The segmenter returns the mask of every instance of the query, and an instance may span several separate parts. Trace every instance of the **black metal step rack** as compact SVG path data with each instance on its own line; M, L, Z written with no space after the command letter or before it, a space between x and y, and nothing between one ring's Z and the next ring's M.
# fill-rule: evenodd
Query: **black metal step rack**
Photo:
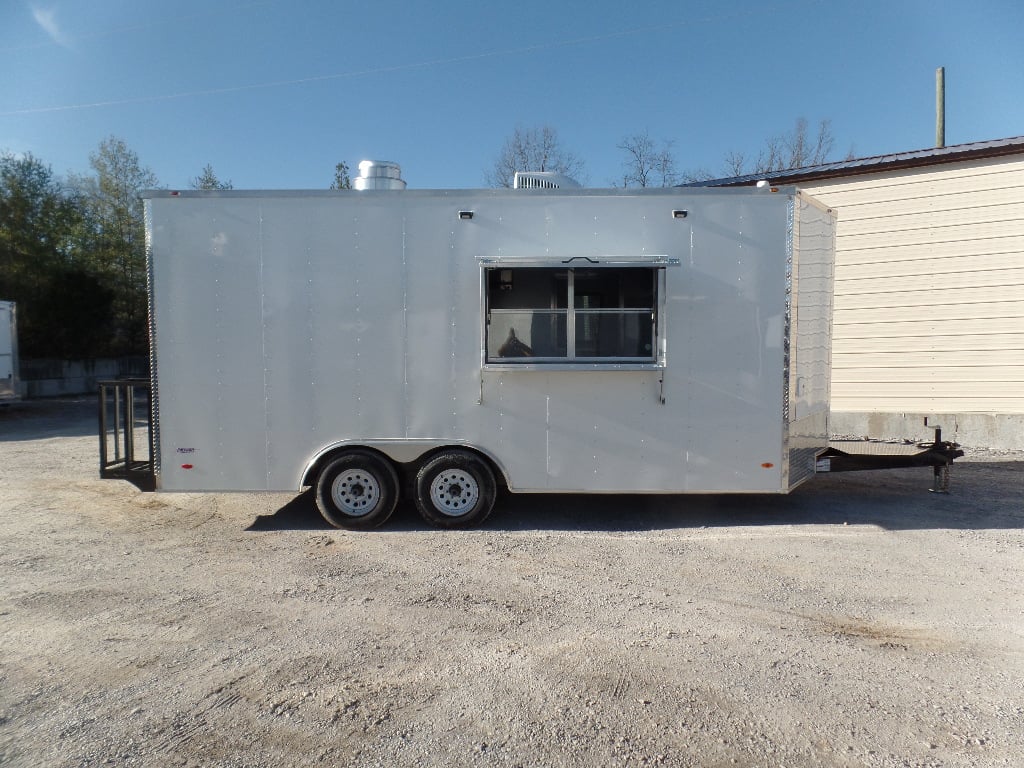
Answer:
M155 490L155 481L153 455L153 429L150 391L151 387L149 380L137 378L98 381L99 400L100 478L125 479L143 490ZM146 429L146 438L144 442L137 433L144 425Z

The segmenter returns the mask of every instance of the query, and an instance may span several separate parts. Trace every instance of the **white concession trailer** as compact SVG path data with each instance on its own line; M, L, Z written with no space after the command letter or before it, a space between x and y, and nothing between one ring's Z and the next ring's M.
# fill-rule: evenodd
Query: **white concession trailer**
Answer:
M16 400L20 398L19 364L17 336L16 303L12 301L0 301L0 403Z
M449 528L479 523L490 511L498 489L527 493L786 493L815 474L815 460L828 446L831 315L835 214L795 188L594 190L557 188L536 190L158 191L145 193L150 289L153 472L158 490L173 491L298 490L311 485L324 518L338 526L369 529L386 521L400 496L410 493L426 520Z

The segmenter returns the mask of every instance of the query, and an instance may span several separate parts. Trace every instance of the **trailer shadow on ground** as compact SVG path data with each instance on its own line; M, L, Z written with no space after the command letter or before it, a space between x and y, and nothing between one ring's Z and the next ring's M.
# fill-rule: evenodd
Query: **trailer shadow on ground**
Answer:
M818 475L789 495L598 495L576 494L503 494L483 529L502 531L557 530L634 531L736 526L801 525L871 525L890 530L939 529L1024 529L1024 461L998 460L998 452L990 456L954 462L950 495L928 493L932 478L929 467ZM93 437L97 435L98 398L93 394L23 401L0 406L0 443L68 437ZM311 491L304 492L269 515L256 516L248 531L326 530L330 528L316 510ZM431 531L410 502L403 502L381 533Z
M577 494L502 494L483 529L508 531L561 530L616 532L744 526L794 525L868 525L890 530L945 529L1024 529L1023 461L955 463L951 494L930 493L931 470L924 468L862 472L817 477L788 495L599 495ZM271 514L257 517L247 531L300 530L327 530L331 528L318 514L311 491L304 492ZM400 531L409 532L434 530L420 518L411 502L402 502L389 522L379 532Z

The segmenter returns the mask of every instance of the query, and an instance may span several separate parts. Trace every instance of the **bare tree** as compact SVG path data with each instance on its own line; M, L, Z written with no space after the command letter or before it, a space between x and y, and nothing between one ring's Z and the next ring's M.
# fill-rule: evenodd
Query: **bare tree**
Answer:
M746 172L747 162L746 156L742 151L732 150L725 155L725 166L727 174L731 176L738 176L742 175Z
M699 167L694 169L687 169L681 173L681 179L682 183L688 183L713 180L719 178L719 175L711 172L708 168Z
M724 172L727 177L777 173L782 171L822 164L828 162L835 143L830 120L820 120L815 135L810 135L807 120L801 116L795 122L792 131L767 137L752 163L747 153L737 150L731 150L724 156ZM707 180L715 177L702 170L697 172L684 174L688 181ZM853 159L852 147L846 159Z
M816 138L814 154L811 159L811 164L822 164L827 162L833 150L835 142L834 136L831 130L831 120L821 120L819 124L818 134ZM852 145L848 154L852 156ZM849 157L846 159L853 159Z
M807 120L802 117L797 120L794 130L790 135L787 146L791 168L802 167L821 164L826 162L833 149L834 141L829 120L820 120L817 133L813 138L808 135Z
M796 120L793 130L789 133L772 136L766 139L752 170L738 170L743 165L737 166L736 157L742 157L741 153L731 152L726 156L727 169L734 175L770 173L826 163L834 147L834 138L829 120L820 120L816 135L811 137L808 132L808 124L805 118L801 117Z
M676 169L675 159L672 149L672 142L666 140L659 145L645 132L624 138L616 147L626 153L624 163L623 186L654 187L666 187L676 185L679 175Z
M505 142L491 169L484 171L485 183L492 187L513 187L514 173L529 171L548 171L561 173L578 179L584 168L584 162L574 154L563 147L556 130L549 125L530 128L517 127L512 135Z

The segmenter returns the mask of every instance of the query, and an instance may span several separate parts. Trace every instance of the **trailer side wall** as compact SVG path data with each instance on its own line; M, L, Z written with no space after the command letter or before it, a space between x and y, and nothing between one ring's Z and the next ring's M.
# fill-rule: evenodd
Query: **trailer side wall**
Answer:
M157 385L160 485L165 490L294 490L310 463L334 445L368 444L402 461L440 445L467 444L491 456L514 491L667 492L786 492L792 422L811 423L786 417L788 300L787 262L794 258L794 229L787 194L730 191L552 192L195 193L147 199ZM560 271L615 260L658 274L658 354L648 364L492 365L485 361L487 266L525 261ZM807 435L820 448L827 435ZM818 372L808 353L809 377ZM819 401L807 401L814 417Z

